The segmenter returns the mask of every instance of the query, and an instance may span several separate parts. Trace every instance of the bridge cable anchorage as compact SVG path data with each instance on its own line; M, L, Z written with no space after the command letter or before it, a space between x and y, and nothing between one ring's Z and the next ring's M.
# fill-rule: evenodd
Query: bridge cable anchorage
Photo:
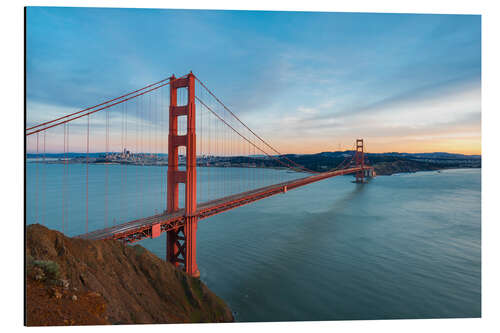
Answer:
M252 130L244 123L225 105L197 76L195 76L195 78L206 90L213 98L215 98L218 103L223 106L224 109L228 112L241 124L257 138L277 154L284 157L287 160L298 167L298 168L302 169L307 172L312 173L318 173L318 172L310 170L298 164L285 156L269 144Z

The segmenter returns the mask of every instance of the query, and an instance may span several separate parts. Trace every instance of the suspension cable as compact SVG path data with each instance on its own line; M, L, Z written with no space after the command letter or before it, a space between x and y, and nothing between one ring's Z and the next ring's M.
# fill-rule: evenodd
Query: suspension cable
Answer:
M151 87L161 83L165 81L169 80L169 78L165 78L167 79L164 79L149 85L126 94L106 101L102 103L96 105L64 116L36 125L26 129L26 131L27 131L43 126L47 125L52 123L81 113L109 103L115 101L133 94Z
M120 104L148 93L170 84L172 82L170 81L162 84L142 92L126 98L116 102L88 112L81 114L75 114L71 119L61 120L63 118L67 118L71 116L69 115L61 118L60 121L54 120L50 122L49 126L46 126L40 129L33 130L25 135L29 136L62 124L67 123L72 121L95 113L99 111L104 110L116 105ZM187 77L187 75L182 76L175 80L181 79ZM39 127L42 125L34 127ZM54 124L52 123L57 122Z
M277 154L281 156L285 159L289 161L293 164L307 172L314 173L318 173L316 172L308 169L298 164L285 156L269 144L252 130L235 115L222 101L218 99L216 95L200 80L195 75L195 79L208 91L211 96L217 100L223 107L225 109L240 123L262 142Z
M278 158L269 154L261 148L260 147L255 145L252 141L248 139L238 131L232 126L229 124L208 106L200 99L196 96L194 97L213 114L226 125L232 129L235 132L252 146L253 146L266 155L271 158L277 161L288 168L301 172L304 170L300 169L297 169L290 165L283 162ZM311 171L309 172L313 173L317 173L319 172Z

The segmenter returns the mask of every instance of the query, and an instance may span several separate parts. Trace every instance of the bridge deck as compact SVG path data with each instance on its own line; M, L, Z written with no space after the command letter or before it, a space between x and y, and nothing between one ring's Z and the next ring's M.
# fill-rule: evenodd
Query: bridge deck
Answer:
M201 219L209 217L234 208L248 204L255 201L318 181L336 176L354 173L362 170L361 167L352 168L322 173L281 183L268 186L203 203L198 205L196 215ZM91 239L95 240L102 239L118 239L130 243L138 241L142 239L154 237L163 232L175 229L183 225L185 218L183 208L173 213L164 213L131 221L111 227L94 231L89 233L77 236L77 238ZM365 165L364 169L371 169L373 168ZM152 230L156 227L156 231Z

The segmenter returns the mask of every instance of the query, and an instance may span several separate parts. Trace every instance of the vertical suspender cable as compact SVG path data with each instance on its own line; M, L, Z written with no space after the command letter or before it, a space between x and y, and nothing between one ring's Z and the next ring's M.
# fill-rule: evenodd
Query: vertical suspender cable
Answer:
M46 131L44 131L43 134L43 155L42 159L43 163L43 168L42 177L43 183L42 187L44 191L44 193L47 193L46 188L46 168L47 166L45 162L46 148ZM45 226L45 213L46 207L45 202L46 204L45 198L45 194L43 197L42 195L43 201L43 208L41 224Z
M70 125L68 122L67 131L67 149L66 149L68 156L66 160L66 164L67 168L66 173L67 173L66 182L66 195L70 196L69 195L68 190L69 184L67 184L71 181L70 174L70 167L69 162L70 154L69 156L70 147L69 149L70 139ZM69 231L69 205L70 201L68 199L66 202L65 212L66 210L66 215L65 219L66 223L65 227L68 233Z
M39 224L39 206L38 208L39 202L38 203L39 197L39 164L37 160L36 162L36 187L35 194L36 192L35 205L35 222ZM36 140L36 153L37 159L39 159L39 133L37 133Z
M119 217L122 222L124 218L123 214L124 208L123 200L124 202L124 160L124 109L124 105L122 102L121 107L121 142L120 163L120 205L119 203L120 210Z
M129 155L128 151L130 150L128 146L128 102L126 102L125 104L124 102L125 116L125 120L124 127L125 131L124 136L125 162L124 160L125 165L124 176L124 220L125 222L128 218L128 185L127 187L128 181L127 183L128 167L129 163L128 162Z
M37 159L39 158L38 153L38 132L36 135L36 161L35 159L36 167L36 178L35 199L35 223L38 223L38 196L39 186L38 181L39 183L38 177L39 179L39 174L38 165L41 163L38 163Z
M63 158L64 162L62 170L63 171L62 182L62 195L61 197L62 201L61 205L62 219L62 231L64 234L65 228L64 229L65 222L65 201L66 195L65 190L66 190L65 186L66 178L66 160L65 162L66 154L66 140L67 132L66 134L67 123L64 123L63 132Z
M223 146L222 144L223 150L224 162L226 161L227 157L227 143L226 141L227 129L225 126L221 125L221 126L223 130L222 134ZM224 171L223 170L224 176L224 196L226 196L228 195L227 184L229 176L228 178L228 172ZM225 167L225 162L224 165Z
M207 201L211 200L212 199L211 188L211 166L212 138L212 123L211 119L210 114L207 113L208 119L207 118L208 124L208 154L207 175Z
M220 125L219 121L216 120L216 151L217 161L219 161L220 152L219 148L220 144L219 142L220 132ZM218 171L216 172L217 178L217 189L218 193L216 194L218 198L219 197L221 196L221 176L220 171Z
M148 94L148 109L147 113L148 117L148 156L150 163L152 159L152 131L151 127L152 121L151 97L151 94ZM148 182L148 186L149 188L152 184L152 177L151 172L149 172Z
M85 232L88 233L88 186L89 168L88 170L89 156L89 133L90 121L90 117L91 116L87 115L87 132L86 151L86 221Z
M108 156L109 150L109 108L108 108L105 115L106 121L106 141L105 139L106 144L105 151L106 149L105 155L105 159L106 163L105 166L105 226L107 229L108 225L108 188L109 166Z
M66 194L65 196L65 185L64 187L65 182L65 178L66 174L65 175L66 167L64 159L66 155L66 122L63 126L63 165L62 172L63 170L62 181L62 194L61 199L62 199L61 203L62 223L62 231L64 234L64 208Z
M135 102L136 120L136 136L135 154L136 166L135 164L136 170L136 190L140 189L139 188L139 172L140 168L138 164L139 161L136 159L138 159L140 150L139 149L139 104L137 98ZM139 211L140 208L139 203L139 199L138 201L136 196L136 205L137 213L136 211L137 216L140 216Z
M144 149L143 132L144 126L143 126L145 114L144 113L144 97L141 97L140 101L141 101L140 105L141 109L140 130L140 137L141 155L142 163L141 174L140 191L140 195L139 199L140 203L140 216L143 216L143 200L144 192L143 194L144 184L144 169L145 153Z

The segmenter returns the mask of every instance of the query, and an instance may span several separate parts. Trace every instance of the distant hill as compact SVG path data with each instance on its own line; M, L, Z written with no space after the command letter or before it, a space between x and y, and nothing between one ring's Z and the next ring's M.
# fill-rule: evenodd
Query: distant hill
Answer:
M417 158L438 159L481 159L481 155L470 155L460 154L441 152L435 152L431 153L387 153L375 154L371 153L368 155L376 155L397 156L413 158Z
M455 168L481 168L481 155L467 155L442 152L424 153L407 153L389 152L387 153L366 153L365 155L367 164L374 166L379 175L386 175L401 172L409 172ZM319 172L326 171L336 168L342 163L346 163L353 155L355 151L347 150L346 151L324 152L313 154L287 154L282 156L310 170ZM286 162L284 158L277 159L261 155L253 155L249 156L224 156L212 157L208 160L199 160L200 166L230 167L250 167L273 168L284 168L290 162ZM74 157L86 156L80 153L69 153L68 155L58 154L53 154L44 156L48 158ZM89 158L103 156L104 153L89 154ZM28 154L28 158L40 157L40 154Z

